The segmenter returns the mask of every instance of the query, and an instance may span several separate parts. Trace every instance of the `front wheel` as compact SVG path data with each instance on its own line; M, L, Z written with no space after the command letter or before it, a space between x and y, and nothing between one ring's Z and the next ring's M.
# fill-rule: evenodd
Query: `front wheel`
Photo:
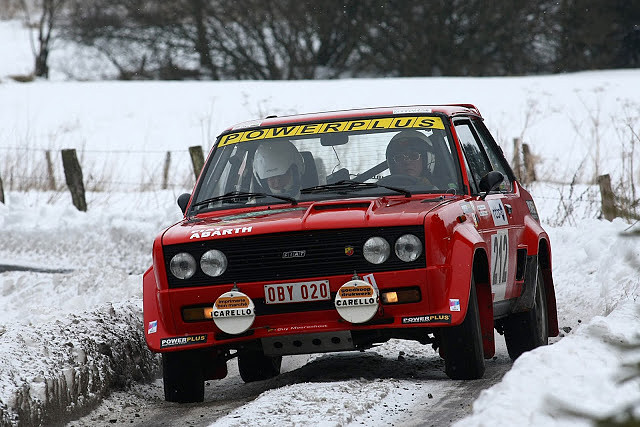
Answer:
M204 372L202 352L197 351L180 351L162 354L163 377L165 400L171 402L183 403L202 402L204 399Z
M442 346L445 362L445 371L448 377L452 379L457 379L466 380L483 378L485 367L483 345L476 289L475 282L472 278L467 312L464 321L459 325L443 330L442 335Z
M240 375L245 383L263 380L275 377L280 373L282 358L282 356L266 356L260 351L243 351L238 353L238 366Z
M533 307L529 311L525 312L512 314L505 320L504 327L504 334L508 352L511 359L515 360L523 353L540 346L548 344L548 321L546 295L540 267L538 267L535 299Z

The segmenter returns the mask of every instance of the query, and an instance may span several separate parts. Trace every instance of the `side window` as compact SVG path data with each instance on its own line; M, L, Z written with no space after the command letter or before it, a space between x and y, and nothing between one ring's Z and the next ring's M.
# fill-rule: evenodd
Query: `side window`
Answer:
M455 123L455 129L459 139L470 174L469 180L473 181L472 186L477 193L480 179L485 175L492 170L491 165L486 157L484 151L479 144L470 122L466 121L460 121Z
M483 147L488 157L493 169L502 173L505 178L499 187L500 191L507 192L513 191L513 187L511 179L513 175L511 170L503 156L501 151L486 128L483 123L478 120L472 120Z

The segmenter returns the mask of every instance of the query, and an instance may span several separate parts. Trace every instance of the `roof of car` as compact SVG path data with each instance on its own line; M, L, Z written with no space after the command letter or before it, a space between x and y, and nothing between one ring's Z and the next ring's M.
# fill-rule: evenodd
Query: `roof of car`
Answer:
M418 105L344 110L282 116L269 116L263 119L253 120L239 123L227 129L229 131L253 127L273 126L294 123L331 120L365 117L370 117L407 114L440 113L450 116L461 114L472 115L482 117L479 111L473 104L446 104L442 105Z

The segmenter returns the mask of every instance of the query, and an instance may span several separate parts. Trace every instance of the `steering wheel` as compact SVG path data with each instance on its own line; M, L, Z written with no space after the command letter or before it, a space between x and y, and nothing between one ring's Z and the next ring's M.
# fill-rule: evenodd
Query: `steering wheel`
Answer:
M381 185L396 186L414 185L419 183L419 178L410 175L398 174L394 174L383 177L377 183Z

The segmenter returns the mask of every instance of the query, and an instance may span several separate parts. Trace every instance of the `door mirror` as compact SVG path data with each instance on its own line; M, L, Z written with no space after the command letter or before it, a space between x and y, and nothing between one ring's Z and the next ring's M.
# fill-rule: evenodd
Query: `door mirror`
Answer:
M504 176L501 172L497 171L491 171L481 178L479 185L479 189L483 193L482 199L484 199L488 193L496 189L504 180Z
M183 215L185 212L188 204L191 197L191 193L183 193L178 197L177 202L178 205L182 211Z

